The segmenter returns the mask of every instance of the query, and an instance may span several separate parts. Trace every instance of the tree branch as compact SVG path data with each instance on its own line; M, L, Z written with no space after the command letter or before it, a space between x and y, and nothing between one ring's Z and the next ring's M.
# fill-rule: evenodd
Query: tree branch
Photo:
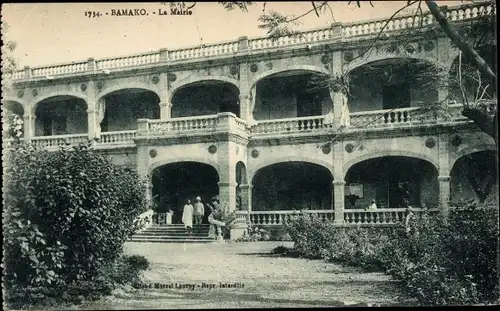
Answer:
M451 25L446 17L434 1L425 0L426 3L431 13L446 34L459 50L463 52L466 57L484 74L494 80L495 85L497 83L497 79L496 75L482 57L466 42L463 39L453 26Z

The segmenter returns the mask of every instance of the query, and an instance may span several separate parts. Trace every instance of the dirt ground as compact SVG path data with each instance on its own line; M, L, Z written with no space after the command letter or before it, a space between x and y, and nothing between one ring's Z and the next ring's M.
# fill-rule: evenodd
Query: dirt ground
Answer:
M128 242L125 246L126 253L143 255L150 260L150 268L142 274L142 289L135 289L131 287L116 290L113 295L97 301L82 304L77 309L170 309L213 308L306 307L386 305L404 305L409 303L391 278L381 273L367 273L357 269L324 262L320 260L309 260L297 258L287 258L270 254L273 248L280 245L291 247L291 242L267 242L208 244L181 244L135 243ZM221 284L231 284L233 288L221 288Z

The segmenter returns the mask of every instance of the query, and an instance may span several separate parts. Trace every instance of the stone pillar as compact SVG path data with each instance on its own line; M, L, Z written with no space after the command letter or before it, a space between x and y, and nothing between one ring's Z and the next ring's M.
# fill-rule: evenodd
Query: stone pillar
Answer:
M161 73L160 76L160 104L159 102L160 110L160 119L165 120L170 119L171 117L171 109L172 105L170 102L168 84L168 77L167 73Z
M449 212L450 190L450 183L451 177L449 176L438 176L439 188L439 209L441 216L447 219Z
M96 71L97 68L95 59L93 58L88 58L87 63L87 71L92 72Z
M241 198L242 210L248 211L250 212L251 211L252 197L252 190L253 186L248 184L242 184L241 186L240 184L241 194Z
M148 201L152 199L152 181L148 171L149 169L149 149L147 145L141 142L136 142L137 148L137 170L140 177L144 180L146 184L145 193L146 198Z
M96 99L97 101L96 94L97 94L94 81L89 81L87 89L87 105L88 127L88 134L89 140L97 139L97 133L100 132L97 128L99 126L98 121L98 110Z
M159 50L160 60L160 62L168 62L169 53L168 49L165 49L163 48Z
M333 196L335 220L334 221L335 224L343 224L344 222L344 189L346 182L343 180L334 180L333 183Z
M252 122L253 118L251 111L251 107L252 103L249 95L239 95L240 105L240 118L242 119L249 124Z
M219 198L221 206L228 206L230 212L234 211L236 206L236 182L218 182L219 190Z
M30 113L29 109L26 109L23 118L23 136L25 140L26 141L30 141L32 137L36 136L35 135L35 123L36 115Z
M160 117L162 120L166 120L171 118L171 109L172 105L170 103L166 102L162 102L161 104L160 102Z
M342 90L341 77L343 76L342 67L342 55L341 51L336 51L331 54L332 55L331 70L332 79L335 79L336 83L334 83L330 89L330 94L333 105L332 109L334 114L334 126L337 127L340 125L340 121L342 116L342 112L344 96Z
M237 144L230 141L220 141L218 145L219 177L219 197L221 206L227 206L230 212L234 211L236 208L236 164L237 160L235 158Z
M450 196L450 176L449 153L449 133L440 133L438 137L438 162L439 166L438 168L439 174L438 178L439 188L439 207L440 213L445 219L448 215Z
M24 74L24 79L30 79L32 76L32 71L30 67L29 66L25 66L24 69L24 71L23 76Z
M238 38L238 51L244 51L248 50L248 37L246 36L242 36Z

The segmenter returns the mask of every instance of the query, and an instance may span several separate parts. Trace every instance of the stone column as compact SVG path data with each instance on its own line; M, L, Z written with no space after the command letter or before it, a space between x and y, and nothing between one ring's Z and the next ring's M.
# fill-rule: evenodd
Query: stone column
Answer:
M449 176L438 176L439 188L439 210L441 215L445 218L447 218L449 214L450 189L450 183L451 177Z
M137 146L137 170L140 177L143 178L146 183L145 194L146 198L148 201L152 199L152 181L148 171L149 169L149 150L148 146L144 143L140 142L136 142Z
M30 141L32 137L36 136L35 135L35 123L36 115L30 113L29 109L26 109L24 114L23 117L23 136L25 140L26 141Z
M159 102L160 110L160 119L165 120L170 119L171 117L171 109L172 105L170 101L169 95L168 82L168 77L167 73L161 73L159 82L160 86L160 104Z
M161 104L160 102L160 117L162 120L166 120L171 118L171 110L172 106L170 103L166 102L162 102Z
M93 140L93 139L97 138L98 129L96 128L99 126L98 121L98 116L97 118L98 111L96 94L97 94L94 81L89 81L87 89L87 105L88 127L88 134L89 140Z
M219 197L221 206L227 206L230 212L234 211L236 208L236 160L234 157L236 154L236 143L229 141L220 141L218 145L219 176Z
M248 184L242 184L240 185L241 193L241 198L242 210L249 211L250 213L251 209L252 195L252 190L253 186Z
M344 222L344 187L346 183L344 180L334 180L333 183L334 210L335 218L334 223L337 224L343 224Z
M438 137L438 159L439 169L438 167L439 174L438 178L439 188L439 205L440 213L445 219L448 215L450 196L450 164L449 157L449 133L440 133Z
M252 119L252 115L250 111L251 109L251 103L250 96L248 95L239 95L240 105L240 118L244 120L247 124L251 123Z

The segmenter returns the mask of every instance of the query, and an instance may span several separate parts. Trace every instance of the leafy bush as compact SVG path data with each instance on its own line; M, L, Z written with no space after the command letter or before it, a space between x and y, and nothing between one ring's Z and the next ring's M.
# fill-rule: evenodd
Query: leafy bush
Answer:
M8 166L4 169L5 179L4 187L5 283L9 298L22 296L24 292L28 293L30 288L55 289L77 282L92 282L99 277L100 267L115 261L121 253L124 242L134 233L133 220L146 209L144 185L136 172L113 164L108 158L83 145L72 148L63 148L54 152L36 149L29 145L17 144L8 153ZM42 290L37 295L44 295Z
M301 215L293 218L289 221L284 222L285 230L290 237L293 242L294 240L294 249L300 254L308 258L316 259L323 258L325 253L329 250L336 237L335 236L335 229L332 223L324 221L314 215Z
M448 220L444 221L439 217L425 214L412 223L410 228L399 226L390 229L360 228L336 228L331 224L302 215L284 226L294 242L294 249L298 254L311 258L320 258L365 268L383 270L400 280L409 293L422 304L435 305L459 305L495 302L499 300L498 258L498 209L479 208L475 203L470 202L458 208L452 208Z

